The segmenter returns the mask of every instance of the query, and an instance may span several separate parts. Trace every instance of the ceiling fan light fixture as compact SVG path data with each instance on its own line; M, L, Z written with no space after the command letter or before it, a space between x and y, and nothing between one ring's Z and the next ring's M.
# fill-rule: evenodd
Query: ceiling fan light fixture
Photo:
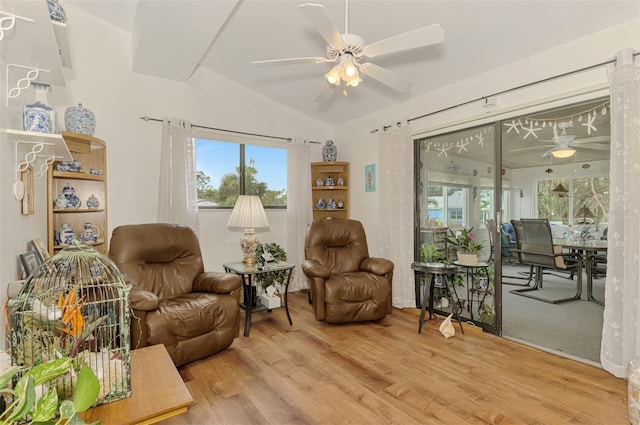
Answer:
M568 158L574 155L576 151L575 149L568 147L559 147L550 152L553 157L561 159Z
M348 86L353 87L357 87L362 80L358 74L356 74L355 77L350 79L346 84Z
M347 81L358 73L357 69L353 61L349 58L348 58L344 61L342 69L342 76L343 80Z
M340 65L335 65L325 76L326 80L331 84L336 86L340 85L342 71Z

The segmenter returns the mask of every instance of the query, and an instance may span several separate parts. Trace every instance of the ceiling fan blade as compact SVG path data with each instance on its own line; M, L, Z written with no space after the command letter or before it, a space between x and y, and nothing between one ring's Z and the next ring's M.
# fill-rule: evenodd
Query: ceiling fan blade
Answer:
M387 70L377 65L370 63L365 63L360 66L360 72L365 75L370 77L388 86L397 91L402 92L408 90L413 83L400 75Z
M301 58L297 58L277 59L271 60L253 61L252 64L263 65L290 65L294 64L319 63L330 62L331 60L321 57L303 57Z
M544 158L550 156L555 149L557 149L557 146L555 146L551 148L544 152L544 153L540 156Z
M309 3L298 6L299 9L327 42L331 46L338 49L344 49L346 46L342 37L335 24L322 5Z
M610 136L596 136L592 137L584 138L574 140L571 144L586 144L602 142L610 142Z
M335 90L334 90L336 86L332 85L326 81L325 81L322 87L315 100L315 102L319 103L323 103L329 100L335 92Z
M515 149L510 151L510 153L514 153L525 152L533 150L543 149L552 147L556 147L555 143L554 145L543 145L531 147Z
M610 145L608 144L592 143L590 143L586 144L582 144L573 147L583 150L590 150L609 151L610 149ZM576 144L574 142L574 144L572 146Z
M368 57L374 57L396 52L422 47L443 42L445 31L437 23L429 26L424 27L381 40L368 45L364 49L364 55Z

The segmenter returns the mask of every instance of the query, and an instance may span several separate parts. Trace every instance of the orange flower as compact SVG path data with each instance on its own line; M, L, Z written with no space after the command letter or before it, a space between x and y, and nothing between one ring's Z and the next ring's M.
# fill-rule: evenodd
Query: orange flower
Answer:
M65 326L61 328L59 326L57 329L63 332L71 335L76 338L80 336L84 328L85 322L81 312L81 306L76 304L76 299L75 292L71 291L63 298L61 293L58 300L58 308L63 311L62 321Z

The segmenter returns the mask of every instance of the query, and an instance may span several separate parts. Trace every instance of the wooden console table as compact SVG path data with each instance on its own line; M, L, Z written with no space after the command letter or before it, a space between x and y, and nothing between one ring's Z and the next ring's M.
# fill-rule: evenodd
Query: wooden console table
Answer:
M133 396L89 409L81 415L85 422L90 423L101 421L102 425L152 424L186 412L188 407L193 403L193 399L166 350L164 345L154 345L131 351L131 383Z

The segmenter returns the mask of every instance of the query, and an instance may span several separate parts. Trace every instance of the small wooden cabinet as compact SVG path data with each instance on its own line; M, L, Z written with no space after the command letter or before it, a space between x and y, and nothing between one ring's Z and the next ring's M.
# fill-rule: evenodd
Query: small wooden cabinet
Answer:
M58 171L56 167L59 160L50 165L48 172L47 199L48 205L48 252L53 255L68 245L55 244L55 230L65 224L69 224L74 231L78 239L83 231L85 223L90 223L98 228L99 234L97 241L88 243L101 253L108 254L108 242L109 232L107 222L107 168L106 145L104 141L95 137L76 133L62 132L63 138L74 160L81 163L81 172ZM57 208L56 199L66 186L72 186L81 203L79 208ZM87 201L92 195L98 200L99 204L97 208L91 208L87 206ZM97 170L102 174L90 174L91 169Z
M313 211L313 221L320 220L329 217L342 218L346 219L349 218L349 162L316 162L311 164L311 175ZM327 183L333 180L333 185Z

